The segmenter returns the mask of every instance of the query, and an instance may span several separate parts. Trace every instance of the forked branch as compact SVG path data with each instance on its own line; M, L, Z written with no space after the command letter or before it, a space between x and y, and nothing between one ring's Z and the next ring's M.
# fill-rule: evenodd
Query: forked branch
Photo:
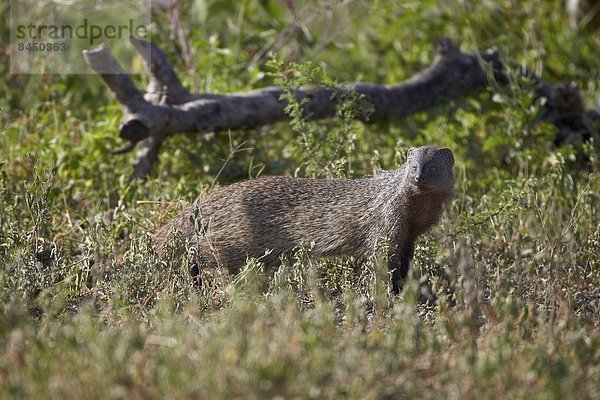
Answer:
M220 95L190 93L181 83L164 53L150 42L131 38L132 44L144 60L150 79L145 94L138 90L106 48L102 46L84 53L87 63L100 75L122 107L123 117L119 136L130 143L114 153L130 151L140 142L134 166L134 178L145 178L157 159L164 139L169 135L182 132L211 132L252 128L272 124L289 118L285 111L286 101L282 99L284 89L274 86L243 93ZM402 83L387 85L360 83L349 84L340 89L325 87L301 88L293 93L302 102L305 116L314 120L336 116L338 102L344 92L353 91L362 95L362 101L370 104L372 112L368 117L368 122L391 118L401 118L426 109L438 103L465 96L494 82L502 85L508 82L505 65L501 62L499 53L494 49L470 53L462 52L450 39L442 38L436 46L437 55L432 65ZM558 126L560 131L557 140L564 140L571 132L590 129L585 121L600 120L598 112L584 110L577 87L570 85L550 85L524 68L520 73L533 80L536 96L545 98L544 118Z

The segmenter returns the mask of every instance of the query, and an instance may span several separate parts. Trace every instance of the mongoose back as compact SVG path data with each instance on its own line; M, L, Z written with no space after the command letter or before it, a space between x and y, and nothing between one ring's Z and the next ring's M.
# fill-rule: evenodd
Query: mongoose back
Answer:
M384 171L358 179L315 179L272 176L236 183L216 190L205 197L199 198L171 221L157 231L154 238L159 254L165 254L174 232L179 232L195 249L194 269L212 266L222 266L236 273L249 257L260 257L266 266L277 265L280 256L298 246L313 243L311 255L315 257L350 255L368 256L374 254L380 241L387 240L393 245L389 260L393 293L399 293L401 283L406 277L413 254L415 240L439 220L444 207L454 197L453 155L450 149L432 146L409 149L406 163L396 170ZM181 248L175 248L166 256L174 260L180 258L185 251Z

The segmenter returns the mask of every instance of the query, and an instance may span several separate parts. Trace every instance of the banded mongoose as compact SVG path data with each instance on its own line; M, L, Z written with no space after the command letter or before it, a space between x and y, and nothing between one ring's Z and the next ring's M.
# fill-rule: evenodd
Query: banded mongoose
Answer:
M154 238L159 254L165 254L175 230L195 248L193 276L202 268L212 266L224 266L233 273L238 272L249 257L259 258L268 266L277 265L282 254L298 246L313 243L311 255L315 257L350 255L370 256L375 252L380 241L387 240L392 246L389 262L392 290L397 295L403 281L407 276L414 249L415 240L437 222L445 206L454 197L453 155L450 149L432 146L409 149L406 163L396 170L384 171L358 179L318 179L271 176L236 183L216 190L188 207L171 221L157 231ZM176 248L166 255L174 260L180 258L185 250ZM267 249L272 251L265 255Z

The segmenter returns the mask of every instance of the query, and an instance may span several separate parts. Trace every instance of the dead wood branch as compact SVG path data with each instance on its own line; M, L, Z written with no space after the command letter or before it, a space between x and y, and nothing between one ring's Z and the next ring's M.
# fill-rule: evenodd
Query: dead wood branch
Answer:
M151 43L133 38L132 43L145 62L150 78L145 96L138 89L105 47L83 52L87 63L100 75L123 108L123 120L120 127L120 137L131 142L117 152L130 151L141 141L134 166L134 178L143 178L149 173L158 156L161 145L168 135L183 132L209 132L253 128L289 119L285 111L286 103L282 98L284 91L281 87L269 87L248 92L223 95L192 94L182 85L163 52ZM506 68L495 49L471 53L462 52L446 37L437 43L437 55L432 65L405 82L392 85L361 83L348 84L343 88L320 87L299 89L293 94L300 100L304 100L304 114L307 118L320 119L336 116L338 100L345 92L354 91L363 96L362 101L370 104L373 111L368 117L369 122L390 118L401 118L426 109L438 103L462 97L474 91L483 89L491 82L507 84ZM543 117L561 129L556 141L561 141L572 132L587 128L584 120L597 118L598 114L584 110L577 88L572 85L550 85L523 68L521 74L532 79L536 96L546 98Z

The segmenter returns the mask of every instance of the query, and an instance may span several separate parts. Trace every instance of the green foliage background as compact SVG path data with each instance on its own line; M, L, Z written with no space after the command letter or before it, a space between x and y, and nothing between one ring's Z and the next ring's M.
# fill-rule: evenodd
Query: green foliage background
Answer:
M121 144L116 136L121 112L97 75L64 76L8 75L8 2L0 3L0 96L1 118L0 152L0 397L142 398L165 397L230 398L600 398L600 189L598 146L553 148L554 127L536 121L539 109L528 83L516 78L510 88L492 88L470 97L446 103L405 119L365 125L351 119L356 111L350 105L335 119L313 123L295 114L292 123L212 135L177 135L167 140L158 165L148 182L128 182L133 155L112 156L109 151ZM435 38L449 35L464 51L496 47L505 58L526 65L550 82L577 81L588 109L600 95L598 34L585 36L569 29L563 1L376 1L178 0L182 13L180 24L171 25L169 7L154 7L154 42L166 52L186 86L195 92L216 93L244 91L273 84L366 82L395 83L409 78L433 62ZM186 272L188 266L168 267L154 255L149 235L188 201L217 185L268 174L356 177L402 164L407 148L425 144L449 146L456 156L457 197L440 225L418 243L412 277L399 299L388 296L385 259L311 261L302 250L288 257L278 271L265 271L252 259L243 273L235 278L213 270L206 287L196 290ZM292 66L296 78L290 82L269 60L269 53ZM438 298L435 306L416 301L429 291ZM143 73L135 79L144 86Z

